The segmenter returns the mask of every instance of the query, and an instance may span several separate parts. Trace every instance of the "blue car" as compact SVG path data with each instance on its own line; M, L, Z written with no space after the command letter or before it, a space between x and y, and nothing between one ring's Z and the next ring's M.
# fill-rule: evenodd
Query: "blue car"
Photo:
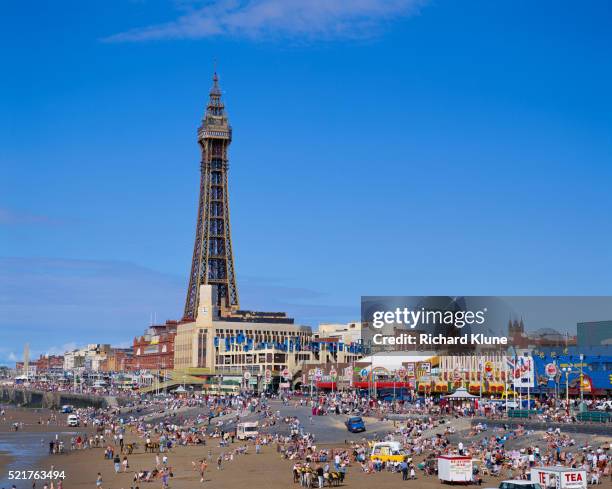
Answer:
M346 427L349 432L354 433L362 432L366 431L365 423L361 417L350 417L345 423Z

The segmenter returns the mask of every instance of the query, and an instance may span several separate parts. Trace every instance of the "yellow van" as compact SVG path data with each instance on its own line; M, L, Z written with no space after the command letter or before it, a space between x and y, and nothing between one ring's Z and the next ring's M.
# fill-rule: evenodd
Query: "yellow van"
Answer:
M398 441L390 441L388 442L378 442L373 445L371 450L370 457L371 461L394 462L401 462L406 460L407 456L405 452Z

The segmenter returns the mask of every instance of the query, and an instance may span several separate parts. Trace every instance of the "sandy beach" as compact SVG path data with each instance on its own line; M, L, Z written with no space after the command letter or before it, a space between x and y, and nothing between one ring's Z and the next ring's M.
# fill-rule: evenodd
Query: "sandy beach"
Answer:
M258 455L253 441L237 441L221 448L218 438L206 437L206 445L177 445L169 452L158 454L144 452L142 435L138 436L133 427L128 426L124 436L125 445L136 442L137 446L132 454L126 454L129 464L128 470L115 473L113 461L103 457L105 448L109 442L117 454L120 447L112 445L113 440L108 440L104 446L74 450L61 454L49 455L45 444L39 444L39 456L35 458L10 460L6 455L0 455L0 464L12 463L11 470L56 470L64 473L63 488L72 489L95 488L98 471L102 477L101 489L162 488L162 481L159 476L148 482L134 482L136 471L151 471L157 467L161 468L163 454L168 456L167 466L171 469L172 476L169 480L169 487L173 489L190 489L197 486L224 489L248 487L255 489L278 489L290 487L301 488L299 484L293 482L292 469L295 462L284 458L277 450L276 441L264 446ZM371 473L364 472L358 463L352 462L347 468L346 478L342 486L357 489L376 489L395 488L398 484L420 489L439 489L443 486L435 475L427 475L421 470L416 471L416 480L403 481L401 474L386 471ZM7 409L7 415L0 428L7 435L14 420L23 421L23 436L45 433L64 432L63 441L68 447L70 436L63 415L53 423L46 424L53 413L42 410ZM319 429L322 439L328 427L340 425L338 433L347 436L340 419L325 416L314 420L314 424L309 424L309 429ZM470 439L468 432L469 419L457 419L452 422L460 430L451 436L453 443ZM521 446L531 443L542 443L544 432L534 432L507 442L512 446ZM351 451L351 443L339 439L334 442L321 441L315 444L317 449L330 449L336 451ZM482 487L498 487L501 480L509 477L505 472L497 477L482 474ZM384 431L391 428L393 424L388 422L377 424L374 418L368 418L368 437L373 436L376 429ZM590 442L598 445L605 442L607 438L576 435L578 444ZM9 481L15 484L17 489L32 489L32 481ZM202 459L207 461L208 466L201 482L198 468ZM228 455L233 453L232 459L223 461L221 471L217 467L218 455ZM432 427L428 432L430 437L442 431L443 427ZM414 456L413 461L418 464L426 455ZM245 454L236 453L236 449L247 446ZM81 427L73 430L82 433L86 430ZM287 430L287 424L275 428ZM169 419L180 419L171 414ZM604 484L610 483L608 478Z
M0 433L7 432L15 432L14 423L19 423L19 429L23 431L44 433L47 432L55 432L67 429L67 414L63 414L56 411L40 408L23 408L3 406L5 410L5 416L0 418Z
M206 447L178 447L168 454L170 466L174 476L170 480L170 488L185 489L197 486L225 489L247 487L262 489L288 488L293 485L292 471L293 461L281 459L274 446L263 447L261 454L256 454L253 444L249 442L247 454L235 457L233 461L224 462L221 470L216 469L216 460L219 454L245 444L239 443L221 449L213 439ZM143 454L142 449L128 457L130 467L127 473L115 474L112 461L103 459L103 448L76 451L65 455L48 456L41 464L41 469L65 471L64 487L77 489L94 487L98 470L102 474L103 488L121 489L135 486L144 487L161 487L161 478L148 483L133 483L134 470L150 470L155 467L155 454ZM391 488L401 484L421 489L440 488L440 483L435 476L424 476L421 472L417 473L418 480L402 481L401 474L386 472L367 474L356 464L348 468L346 480L343 486L359 489L368 489L374 486L378 488ZM211 448L213 453L202 484L198 471L193 469L193 462L208 458L208 452ZM497 486L500 478L484 477L483 486ZM323 447L348 448L341 445L319 445Z

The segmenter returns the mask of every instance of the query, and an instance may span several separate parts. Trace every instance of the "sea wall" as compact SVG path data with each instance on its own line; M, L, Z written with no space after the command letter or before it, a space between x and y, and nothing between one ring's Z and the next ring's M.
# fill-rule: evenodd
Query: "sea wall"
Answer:
M69 404L78 407L92 407L99 408L114 407L118 405L117 400L113 397L105 397L87 394L83 394L67 392L50 392L33 389L24 389L5 386L0 386L0 402L7 403L25 407L31 407L57 409L64 405Z
M612 423L606 423L582 422L565 423L543 422L537 420L523 419L513 419L492 420L488 418L477 417L472 419L472 426L482 422L490 427L501 427L506 426L515 429L521 426L527 429L539 431L545 431L558 428L565 433L577 433L610 436L612 435Z

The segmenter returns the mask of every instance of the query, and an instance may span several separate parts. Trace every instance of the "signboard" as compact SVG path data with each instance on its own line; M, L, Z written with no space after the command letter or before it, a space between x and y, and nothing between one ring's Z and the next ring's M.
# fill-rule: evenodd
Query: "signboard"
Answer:
M323 374L322 375L322 370L319 368L318 367L315 371L315 380L317 381L321 381Z
M348 381L352 380L352 371L351 367L345 367L344 370L343 378Z
M251 377L251 373L247 371L245 371L243 375L244 379L248 381Z
M415 370L415 363L411 362L409 363L407 363L405 368L406 370L406 376L409 378L414 378L416 377Z
M490 380L493 376L494 370L494 365L492 361L486 361L484 365L484 371L485 377Z
M531 469L530 477L532 482L540 484L543 489L587 489L587 471L562 467L538 467Z
M513 374L513 383L515 387L521 388L534 387L534 364L532 356L519 356L509 360Z
M337 372L335 368L333 366L330 370L330 377L335 378L337 376Z
M397 373L398 373L400 379L405 379L407 375L407 372L405 368L401 367L402 368L399 368Z
M283 379L287 380L291 379L291 375L289 370L290 369L287 368L283 369L281 374L283 378Z
M281 382L279 385L280 388L288 388L290 387L290 383L288 382Z
M585 392L590 393L592 390L592 383L590 377L584 374L580 374L580 383L582 386L582 391Z
M557 367L555 363L548 363L545 367L545 371L547 376L551 379L553 378L557 375L558 371Z
M429 362L418 362L416 366L416 378L419 379L423 376L426 376L431 374L431 363Z
M265 370L264 381L267 385L268 384L271 382L272 376L272 371L268 369Z

